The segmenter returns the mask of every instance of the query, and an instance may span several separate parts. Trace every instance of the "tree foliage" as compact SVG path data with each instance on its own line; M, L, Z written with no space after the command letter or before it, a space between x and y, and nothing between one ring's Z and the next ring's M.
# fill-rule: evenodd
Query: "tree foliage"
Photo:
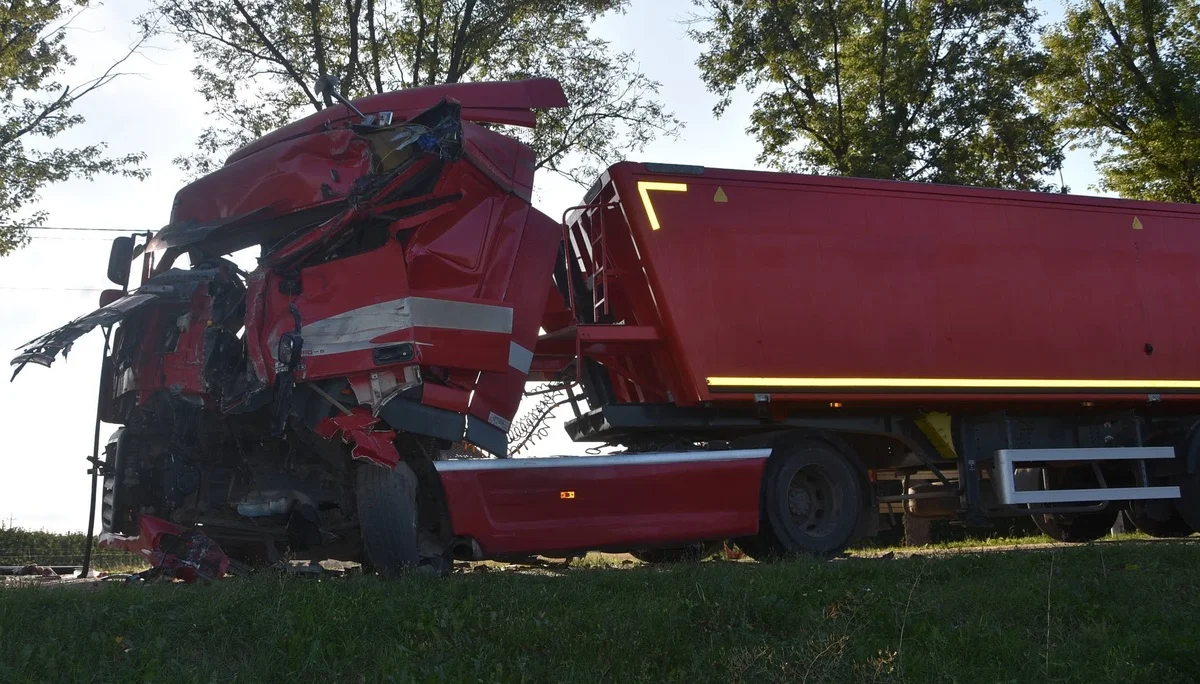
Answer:
M1064 20L1049 31L1044 40L1049 56L1048 68L1040 81L1038 97L1045 111L1057 117L1080 145L1099 151L1101 187L1126 197L1163 201L1200 203L1200 5L1193 0L1090 0L1069 5Z
M28 235L23 226L36 225L45 220L45 212L21 213L27 206L37 200L40 190L49 184L73 178L92 178L100 174L116 174L144 178L148 172L138 165L145 158L141 153L108 158L103 143L74 148L30 146L34 138L48 140L84 122L83 117L72 111L76 102L119 76L118 67L141 45L140 41L122 58L97 77L75 86L63 85L64 70L76 62L64 42L65 30L73 19L88 6L87 0L15 0L0 4L0 257L28 243Z
M560 80L572 105L570 109L540 113L536 132L519 132L536 151L538 167L555 171L581 182L590 182L598 167L640 150L657 135L674 135L681 124L656 98L660 85L639 71L632 54L613 52L607 42L589 36L589 26L601 13L621 10L628 0L229 0L155 0L156 10L176 36L191 45L199 60L194 73L218 123L201 133L198 154L175 160L193 174L207 173L220 164L221 155L308 111L330 106L332 99L318 95L314 86L320 76L335 76L342 95L351 98L408 87L444 83L550 76Z
M1033 109L1027 88L1044 63L1034 44L1036 13L1019 0L693 0L702 9L690 34L707 49L697 62L707 87L722 97L715 111L720 115L740 87L758 95L748 129L761 143L760 161L778 169L881 178L1026 189L1050 189L1045 177L1059 167L1062 158L1050 120Z

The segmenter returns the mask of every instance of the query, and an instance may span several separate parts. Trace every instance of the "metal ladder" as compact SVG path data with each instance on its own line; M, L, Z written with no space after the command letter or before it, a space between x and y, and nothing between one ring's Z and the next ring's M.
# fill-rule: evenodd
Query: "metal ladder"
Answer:
M590 322L600 322L602 317L609 315L611 310L609 291L611 266L605 234L604 211L618 205L614 201L569 207L564 213L562 222L563 236L567 254L567 269L570 306L575 309L575 297L572 270L578 268L580 275L591 291L591 305ZM568 216L575 211L582 212L574 223L568 223Z

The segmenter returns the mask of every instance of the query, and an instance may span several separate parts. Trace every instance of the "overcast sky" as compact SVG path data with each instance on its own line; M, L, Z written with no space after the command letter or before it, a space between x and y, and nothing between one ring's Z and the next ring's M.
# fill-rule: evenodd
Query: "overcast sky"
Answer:
M113 178L65 183L46 190L39 208L49 211L48 226L143 230L160 228L167 220L174 193L185 181L170 160L189 151L205 122L206 103L193 90L190 50L161 39L129 68L138 74L124 77L81 102L77 110L88 122L53 142L65 147L106 141L112 155L144 151L153 176L144 182ZM98 331L80 340L66 361L59 360L51 369L29 366L15 382L0 384L0 522L59 531L82 529L86 523L88 488L85 457L91 452L101 338ZM599 21L595 30L620 50L635 50L645 73L662 83L662 99L687 125L680 139L655 142L639 159L732 168L755 168L756 144L745 133L750 101L740 97L720 120L711 115L716 98L704 90L694 63L701 49L686 37L682 22L692 12L689 0L634 0L631 11ZM95 307L99 290L109 286L104 276L110 234L39 231L30 246L0 261L0 350L9 350ZM69 46L80 62L66 81L81 82L102 72L134 39L132 19L146 10L143 0L113 0L84 14L69 37ZM553 218L581 199L581 190L559 179L539 177L536 205ZM1088 155L1078 152L1069 156L1064 173L1073 193L1093 193L1094 172ZM534 453L580 453L582 446L572 445L558 429ZM1058 0L1037 3L1052 18L1061 12ZM116 427L103 425L102 440Z

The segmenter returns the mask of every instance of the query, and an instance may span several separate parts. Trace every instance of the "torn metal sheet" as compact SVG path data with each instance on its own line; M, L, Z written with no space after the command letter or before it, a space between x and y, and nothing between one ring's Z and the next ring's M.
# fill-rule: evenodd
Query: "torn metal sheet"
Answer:
M248 213L205 222L191 221L178 224L171 224L166 226L153 235L147 244L146 249L151 252L158 251L173 247L183 247L200 242L216 231L236 226L241 223L264 219L272 214L263 208Z
M10 365L18 366L11 377L15 377L28 362L48 367L60 353L66 357L74 341L98 326L108 328L132 312L142 307L158 297L154 294L131 294L77 319L18 348L23 352L12 360Z
M189 301L196 289L212 280L217 272L217 268L195 268L188 270L169 268L148 280L136 291L18 347L22 353L11 361L10 365L16 366L12 379L29 363L49 367L60 353L65 359L75 340L97 327L108 328L156 300L161 299L177 302Z

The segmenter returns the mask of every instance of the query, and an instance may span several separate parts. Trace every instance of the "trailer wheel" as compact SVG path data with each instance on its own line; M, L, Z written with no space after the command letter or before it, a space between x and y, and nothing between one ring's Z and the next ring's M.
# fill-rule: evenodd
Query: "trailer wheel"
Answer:
M1072 543L1082 543L1094 541L1107 535L1115 523L1120 512L1118 508L1111 506L1103 512L1084 514L1069 514L1057 515L1045 514L1032 516L1035 524L1042 533L1057 541Z
M1179 484L1181 496L1175 503L1175 507L1183 521L1194 531L1200 532L1200 471L1186 475Z
M737 545L753 558L761 560L790 555L805 555L823 558L835 557L854 540L863 510L865 489L857 470L848 457L824 442L812 441L789 447L769 459L764 473L763 492L763 516L758 536L739 540Z
M1160 502L1131 501L1127 509L1130 518L1139 531L1156 538L1177 538L1186 537L1192 534L1193 530L1176 509L1174 501L1158 501Z
M658 549L633 550L629 554L640 561L650 564L666 564L699 562L711 556L717 552L721 545L720 543L706 543L689 544L682 547Z
M1051 514L1035 514L1031 516L1036 526L1042 533L1059 542L1082 543L1094 541L1107 535L1115 524L1121 510L1118 506L1110 504L1106 509L1095 513ZM1067 485L1091 484L1071 481L1073 473L1057 469L1029 468L1017 468L1014 475L1019 481L1028 478L1028 482L1038 489L1043 487L1043 470L1047 470L1045 477L1050 479L1052 487L1059 488Z
M384 576L391 576L416 566L419 560L417 524L417 479L407 464L399 463L390 471L378 466L365 464L357 467L356 482L357 509L366 566Z

